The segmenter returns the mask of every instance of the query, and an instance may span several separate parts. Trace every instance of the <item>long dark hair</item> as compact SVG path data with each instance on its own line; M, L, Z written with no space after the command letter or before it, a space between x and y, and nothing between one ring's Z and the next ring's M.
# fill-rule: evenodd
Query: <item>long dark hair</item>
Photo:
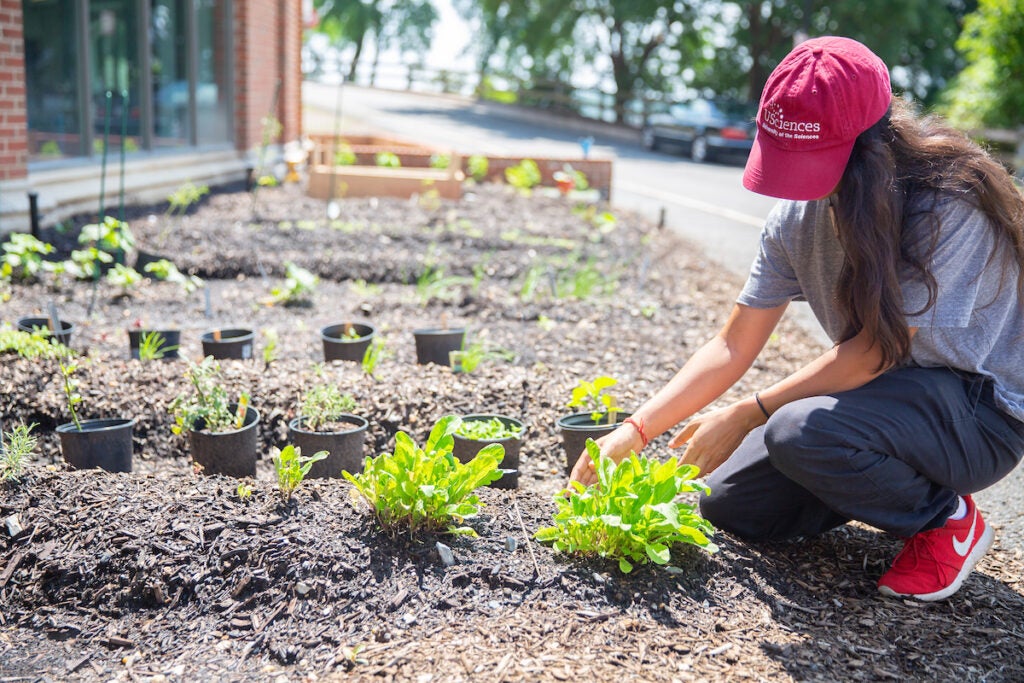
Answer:
M970 201L986 215L997 240L987 265L1003 255L1002 287L1011 273L1016 275L1018 295L1024 299L1024 197L1005 168L964 135L932 116L919 116L910 105L896 98L887 116L859 136L835 195L834 212L837 235L845 253L836 294L838 306L848 322L841 339L846 340L865 330L882 351L881 370L909 359L911 339L905 315L924 312L934 305L938 286L928 266L938 238L937 202L956 196ZM908 270L928 287L928 301L920 311L905 311L899 282Z

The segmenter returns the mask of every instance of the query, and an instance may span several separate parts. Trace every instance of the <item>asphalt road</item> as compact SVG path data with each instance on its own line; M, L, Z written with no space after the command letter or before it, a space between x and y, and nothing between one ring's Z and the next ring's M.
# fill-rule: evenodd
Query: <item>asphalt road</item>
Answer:
M741 188L741 166L724 164L697 164L677 155L643 150L637 138L602 126L586 129L550 118L452 96L440 96L308 83L302 88L306 131L355 133L375 131L469 154L478 153L581 157L580 137L593 136L592 156L614 158L612 201L614 206L636 210L656 220L663 214L666 226L702 248L710 260L718 262L736 274L739 287L757 250L759 230L774 201ZM1019 555L1024 552L1024 467L1018 467L1010 476L974 497L986 518L997 530L997 544ZM789 314L802 324L825 348L828 341L804 305L791 305Z

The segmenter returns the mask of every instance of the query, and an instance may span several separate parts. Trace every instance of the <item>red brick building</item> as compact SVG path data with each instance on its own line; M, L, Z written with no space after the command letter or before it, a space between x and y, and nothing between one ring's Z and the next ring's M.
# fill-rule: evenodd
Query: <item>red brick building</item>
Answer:
M29 221L29 193L35 193L44 222L54 222L77 212L98 210L102 193L106 207L117 202L123 185L126 202L160 200L187 180L214 185L239 180L256 161L270 119L281 125L275 144L297 139L301 132L301 77L302 0L0 0L0 233L25 229Z

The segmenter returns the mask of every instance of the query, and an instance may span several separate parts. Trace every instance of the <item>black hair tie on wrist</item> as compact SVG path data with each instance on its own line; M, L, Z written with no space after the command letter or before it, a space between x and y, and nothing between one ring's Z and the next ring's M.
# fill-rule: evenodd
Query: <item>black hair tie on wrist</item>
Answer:
M766 419L770 419L770 414L767 410L759 396L759 392L755 392L754 397L757 404L760 409L764 415Z

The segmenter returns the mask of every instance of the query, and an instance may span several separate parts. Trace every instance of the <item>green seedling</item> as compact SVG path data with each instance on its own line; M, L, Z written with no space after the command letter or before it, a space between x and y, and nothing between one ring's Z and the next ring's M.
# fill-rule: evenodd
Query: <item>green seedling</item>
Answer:
M425 305L434 300L449 301L456 299L460 293L459 288L464 285L472 285L472 279L462 276L445 276L443 269L427 266L417 279L416 286L417 297Z
M366 374L371 377L376 378L376 370L379 363L390 355L389 351L386 348L384 340L379 336L374 338L368 346L361 361L361 367Z
M490 347L482 341L475 340L468 346L459 351L451 351L451 362L453 369L466 373L471 373L484 361L494 360L511 361L515 358L515 354L510 350Z
M168 407L175 420L175 425L171 428L173 433L179 434L185 431L202 428L214 433L228 431L239 428L244 425L245 409L249 402L248 394L242 392L237 403L240 410L236 413L231 410L227 390L221 385L220 366L212 356L208 356L199 364L190 361L185 376L192 386L193 392L178 394ZM242 423L239 424L238 413L242 414Z
M451 163L451 156L448 154L440 153L436 153L431 155L429 163L430 167L435 169L444 170L448 169Z
M88 244L109 253L123 253L132 249L135 244L134 237L127 222L121 221L111 216L105 216L101 223L84 225L78 237L79 244Z
M505 169L505 177L507 182L515 188L524 193L528 193L541 182L542 177L538 165L531 159L524 159L518 164Z
M18 424L9 432L0 432L0 481L7 482L17 482L23 474L26 462L37 446L37 439L29 433L37 426L36 422L29 425Z
M277 476L279 490L285 503L289 502L315 462L325 459L328 455L328 451L322 450L309 457L301 456L301 449L289 443L284 449L275 449L275 453L271 457Z
M375 154L375 163L377 167L393 168L397 168L401 167L401 162L399 157L395 153L387 151L382 151Z
M617 412L621 412L618 407L617 398L605 390L617 384L617 380L608 376L601 376L591 381L581 381L572 391L571 399L566 406L591 411L591 419L596 423L615 424Z
M236 488L236 496L242 501L246 501L252 497L253 493L252 485L244 481L243 482L239 482Z
M340 166L347 166L356 165L358 158L348 143L341 143L334 156L334 164Z
M522 430L522 426L514 424L507 423L496 417L486 419L463 420L455 433L463 438L481 441L491 441L517 438Z
M714 532L713 526L696 512L696 505L676 501L680 494L696 492L708 493L708 488L694 480L699 471L694 465L681 465L674 457L663 463L633 453L617 465L609 458L601 456L600 449L592 439L587 439L586 449L596 466L598 482L588 488L577 482L553 497L558 508L554 517L555 525L538 529L534 536L539 541L552 544L556 551L572 555L595 556L616 560L622 573L630 573L636 565L651 562L664 566L671 561L671 548L677 544L695 545L712 554L719 549L709 538Z
M143 333L139 339L139 359L144 362L148 361L161 360L166 354L179 349L178 345L168 345L166 338L157 331L154 330Z
M489 162L487 157L483 155L471 155L467 160L467 172L472 179L477 182L482 182L487 176L489 169Z
M179 216L183 215L188 211L190 207L199 202L203 197L209 193L209 187L206 185L196 185L190 181L186 181L167 197L169 205L166 213L169 216Z
M343 477L354 485L353 497L369 504L380 524L389 531L406 526L412 535L422 531L446 530L450 533L475 536L476 532L471 527L455 525L477 515L481 507L480 499L472 492L477 488L497 480L503 475L498 467L504 456L504 448L499 444L486 445L469 463L463 464L451 454L454 442L452 435L462 421L458 416L448 415L434 425L424 447L420 448L406 432L397 432L394 452L365 459L362 474L342 473Z
M309 389L303 397L298 413L305 418L304 424L305 428L311 431L319 431L323 426L344 413L351 413L356 410L357 406L355 399L349 394L343 394L338 387L332 384L320 384Z
M307 301L319 283L319 277L310 271L303 268L292 262L287 262L285 266L286 270L286 276L283 284L272 289L270 293L269 304L297 305Z
M35 279L41 271L47 270L49 262L45 261L44 256L53 252L55 248L51 244L44 242L29 234L19 233L12 233L8 241L2 245L3 258L0 262L0 280L10 280L15 278L26 281Z
M70 349L62 344L44 327L37 328L31 332L26 332L12 328L8 325L2 325L0 329L0 354L14 352L21 358L30 359L42 358L47 359L69 358L74 355Z
M79 279L88 280L98 278L102 268L101 264L113 263L114 258L111 254L94 246L72 251L70 261L64 262L64 270Z
M132 288L138 284L143 280L143 276L133 268L119 263L117 263L106 273L106 279L108 283L116 287L120 287L124 296L129 296Z
M144 267L144 271L150 273L157 279L178 284L186 294L190 294L204 285L204 281L196 275L186 275L180 272L174 263L165 259L161 259L157 261L148 263Z
M79 432L82 428L77 409L83 400L78 390L78 382L72 377L78 366L76 362L69 360L66 365L64 362L59 362L59 367L62 377L64 390L66 401L72 420Z
M264 363L264 368L267 369L279 358L278 348L279 340L279 336L276 330L272 328L268 328L263 331L264 342L262 349L262 356Z

